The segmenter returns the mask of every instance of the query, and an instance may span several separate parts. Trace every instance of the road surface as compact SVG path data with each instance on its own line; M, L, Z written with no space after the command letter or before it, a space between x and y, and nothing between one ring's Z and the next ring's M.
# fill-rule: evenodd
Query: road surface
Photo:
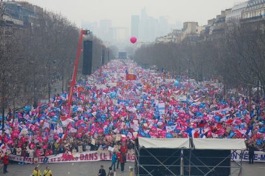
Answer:
M109 167L111 163L110 161L94 161L96 162L76 163L72 163L52 164L48 164L48 166L52 169L53 173L53 176L97 176L98 170L100 167L100 165L103 165L107 172ZM9 172L4 175L9 176L30 176L32 172L32 171L36 165L34 164L19 165L17 164L11 164L7 167ZM243 163L243 169L242 176L260 176L264 175L265 171L265 163L255 163L251 165L247 163ZM129 174L129 166L133 167L135 163L127 162L125 165L125 169L124 176L128 176ZM45 169L46 165L42 164L39 166L42 172ZM116 176L120 176L122 175L120 171L118 169ZM1 171L0 175L2 175Z

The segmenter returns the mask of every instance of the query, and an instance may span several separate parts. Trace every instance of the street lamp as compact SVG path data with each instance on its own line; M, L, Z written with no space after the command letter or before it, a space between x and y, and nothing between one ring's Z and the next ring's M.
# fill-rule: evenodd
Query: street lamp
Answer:
M6 80L5 75L5 71L3 68L2 75L2 96L1 94L2 101L1 99L2 103L2 135L4 131L5 115L5 108L6 104L5 100L6 101L5 97L6 95L5 96L6 90Z
M107 57L109 59L107 59L109 63L110 59L110 50L111 49L107 48Z
M61 69L62 73L62 78L61 76L62 82L61 87L61 91L64 92L64 78L65 70L64 72L64 67L63 65Z
M188 76L190 80L191 74L190 76L191 72L190 74L191 71L191 67L190 69L191 65L191 62L189 57L188 60Z
M56 60L49 59L48 68L48 102L50 102L51 94L51 65L56 63Z
M105 47L103 45L102 50L101 62L101 66L103 66L105 63Z
M35 66L34 65L35 61L34 60L29 62L31 63L29 64L33 65L33 69L32 67L33 71L33 107L36 108L38 104L37 102L36 89L37 89L36 86L36 75Z

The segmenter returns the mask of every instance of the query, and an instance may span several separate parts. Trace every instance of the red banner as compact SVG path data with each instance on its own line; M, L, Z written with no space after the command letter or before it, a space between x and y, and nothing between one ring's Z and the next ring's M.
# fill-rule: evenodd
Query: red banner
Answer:
M134 74L126 74L126 80L136 80L136 75Z

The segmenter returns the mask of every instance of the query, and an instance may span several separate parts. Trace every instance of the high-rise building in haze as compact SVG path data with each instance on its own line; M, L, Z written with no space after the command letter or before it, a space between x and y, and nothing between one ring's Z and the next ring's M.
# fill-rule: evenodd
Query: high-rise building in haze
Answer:
M148 37L149 39L148 35L150 31L146 31L148 30L148 24L147 24L149 20L146 11L146 9L142 9L140 19L139 33L139 37L142 42L146 42L148 41L149 43Z
M129 44L129 28L123 27L113 27L112 29L111 27L112 34L112 38L111 43L114 44L116 44L114 45L120 49L118 50L123 50L125 46Z
M115 27L111 29L113 30L112 31L113 35L112 33L113 37L113 40L118 42L122 42L126 40L128 40L129 33L128 28L122 27Z
M140 17L138 15L134 15L132 16L131 17L131 36L135 36L138 37L139 35L139 29Z
M160 16L158 20L158 35L160 35L160 36L168 34L170 30L170 26L167 19L165 18L167 17L161 16Z
M137 36L138 40L142 42L154 42L157 37L165 35L171 31L171 27L168 22L167 18L162 16L157 19L153 17L148 16L148 15L145 8L141 10L141 12L140 16L136 15L131 16L131 35L136 36Z
M110 20L105 19L107 20L100 20L99 23L98 32L99 38L100 38L104 41L111 41L113 37L112 36L111 27L112 29L112 21Z

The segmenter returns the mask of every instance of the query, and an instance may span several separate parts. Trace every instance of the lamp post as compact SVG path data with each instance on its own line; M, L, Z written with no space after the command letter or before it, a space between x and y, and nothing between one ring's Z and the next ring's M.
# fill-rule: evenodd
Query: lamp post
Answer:
M49 65L51 65L49 62L48 67L48 102L50 102L51 86L51 81L50 76L51 78L50 69L51 66Z
M56 60L49 59L48 68L48 102L50 102L51 94L51 65L57 62L56 61Z
M107 54L108 62L110 61L110 53L109 49L110 51L109 47L107 50Z
M4 132L5 121L5 117L6 99L6 70L5 65L2 65L1 69L2 69L1 75L2 81L1 79L2 89L1 93L2 111L2 135ZM3 52L0 57L2 59L7 59L5 58L6 46L6 29L4 25L3 30L3 34L0 34L4 38L1 38L0 45L2 49L2 44L3 46ZM4 10L3 4L3 0L1 0L0 3L0 20L3 20L3 17L5 9Z
M190 62L190 58L188 57L187 59L188 63L187 62L188 67L187 70L188 79L190 79L190 66L191 66Z
M34 73L33 80L34 78L33 83L33 89L34 87L33 95L34 101L33 99L34 103L33 101L33 106L35 109L38 105L38 102L36 94L36 81L35 70L34 68Z
M105 47L103 45L102 49L102 53L101 64L102 67L105 63Z
M2 70L2 96L1 94L2 102L2 134L4 131L5 115L5 93L6 89L5 86L6 88L5 81L5 70Z
M64 77L65 71L64 73L64 68L62 68L62 83L61 88L62 94L64 91Z
M36 61L32 60L29 62L32 67L33 79L33 107L36 108L37 107L37 103L36 88L36 76L35 65L34 67L35 62Z

